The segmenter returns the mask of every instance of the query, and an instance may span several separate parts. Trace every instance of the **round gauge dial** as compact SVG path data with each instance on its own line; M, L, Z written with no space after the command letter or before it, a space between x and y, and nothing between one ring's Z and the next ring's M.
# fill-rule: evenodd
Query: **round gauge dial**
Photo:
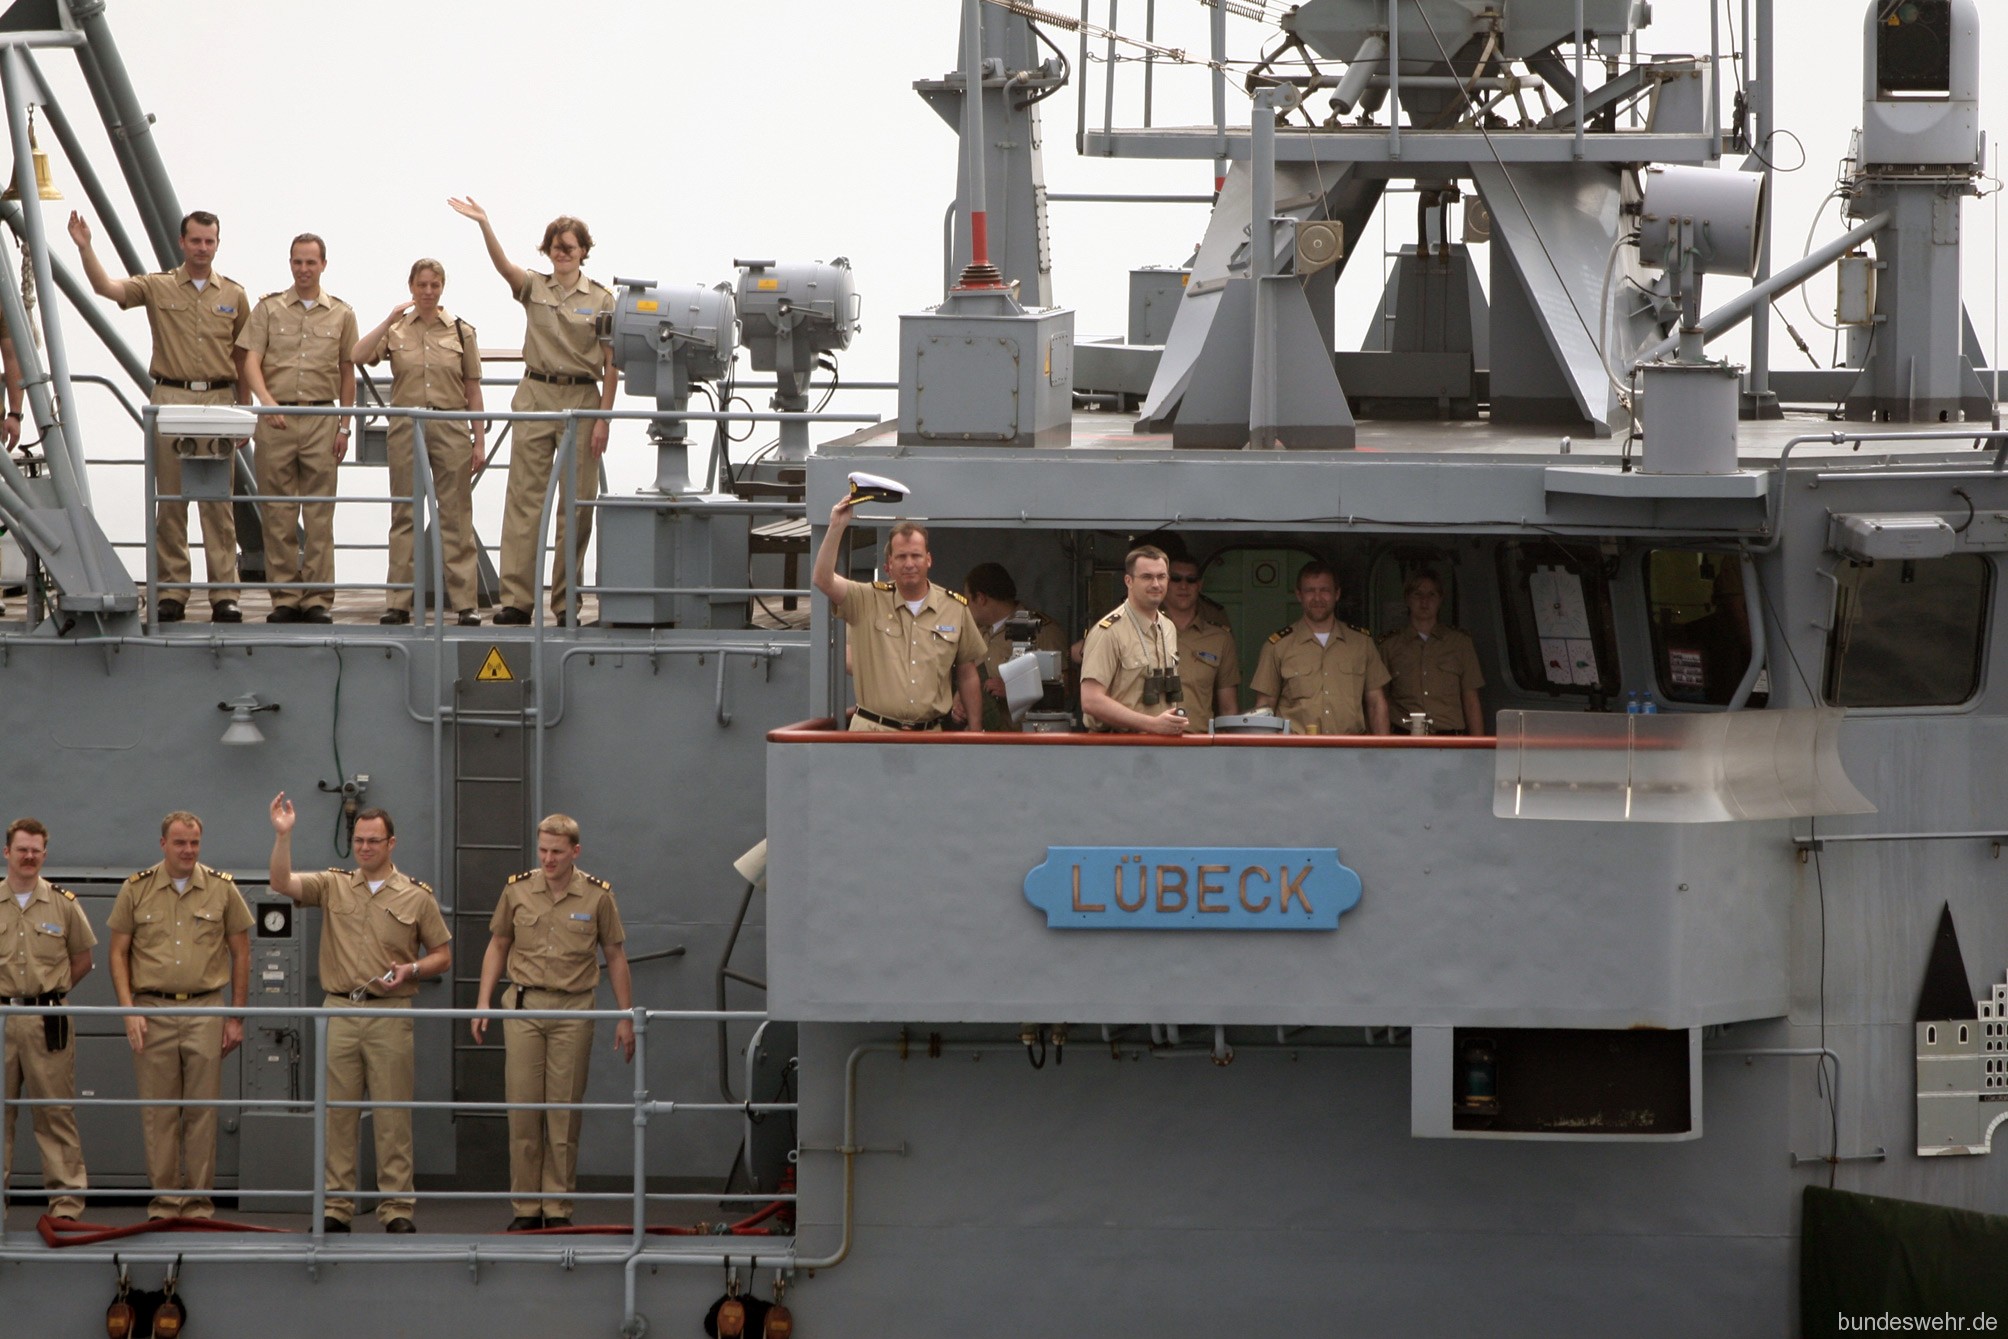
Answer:
M287 922L287 916L283 909L275 907L266 910L263 914L263 926L268 933L277 934L285 930Z

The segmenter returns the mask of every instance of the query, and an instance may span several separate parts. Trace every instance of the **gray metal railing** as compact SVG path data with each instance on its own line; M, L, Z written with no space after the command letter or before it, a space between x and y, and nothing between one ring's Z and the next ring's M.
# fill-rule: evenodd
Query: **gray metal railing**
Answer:
M723 1114L737 1119L798 1109L793 1102L691 1102L654 1100L648 1084L648 1041L650 1024L766 1022L762 1011L558 1010L399 1009L397 1016L413 1019L630 1020L635 1034L633 1098L625 1102L518 1103L441 1100L335 1100L328 1097L326 1063L329 1020L383 1017L364 1008L250 1005L243 1007L0 1006L0 1021L15 1015L103 1018L207 1016L311 1021L315 1055L319 1058L311 1098L146 1099L89 1097L0 1099L0 1113L13 1109L190 1107L300 1111L311 1116L313 1131L312 1187L265 1189L205 1187L146 1187L151 1193L295 1200L311 1193L312 1221L305 1246L241 1242L176 1243L174 1253L191 1261L254 1258L313 1260L327 1245L324 1225L328 1197L381 1198L384 1193L361 1187L326 1187L327 1117L331 1110L384 1108L463 1111L564 1110L629 1113L634 1127L631 1184L627 1191L575 1192L565 1198L590 1202L625 1202L631 1206L624 1244L597 1251L580 1247L577 1237L512 1241L506 1252L463 1246L451 1251L454 1258L542 1260L619 1263L642 1251L649 1238L648 1206L669 1203L793 1203L794 1193L649 1192L646 1187L646 1149L650 1124L680 1113ZM108 1248L0 1248L0 1260L106 1260ZM513 1191L413 1190L395 1192L398 1198L486 1202L522 1197ZM131 1198L136 1190L121 1188L51 1192L88 1199ZM425 1249L372 1253L372 1258L415 1261L433 1258ZM120 1252L128 1259L146 1259L126 1241ZM12 1197L0 1181L0 1214ZM729 1252L702 1255L707 1264ZM338 1259L356 1258L344 1250Z

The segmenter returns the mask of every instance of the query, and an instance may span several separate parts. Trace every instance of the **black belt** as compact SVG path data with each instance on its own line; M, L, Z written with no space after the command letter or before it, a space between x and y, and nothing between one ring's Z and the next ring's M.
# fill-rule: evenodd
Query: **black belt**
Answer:
M220 986L214 989L187 993L178 993L140 989L134 994L180 1002L184 1002L216 994L223 990Z
M908 722L885 716L859 707L856 714L865 720L902 732L918 732L937 731L943 729L944 717L938 716L920 722Z
M560 386L598 385L597 377L549 374L531 370L524 373L529 379Z
M571 997L594 994L595 990L571 991L562 991L550 988L520 984L514 986L515 998L513 1008L521 1011L524 1007L524 996L531 991L540 991L565 995Z
M185 390L200 391L233 388L236 383L233 378L202 380L182 380L156 375L152 376L156 384Z
M288 407L329 407L335 404L334 400L281 400L274 402L278 405Z

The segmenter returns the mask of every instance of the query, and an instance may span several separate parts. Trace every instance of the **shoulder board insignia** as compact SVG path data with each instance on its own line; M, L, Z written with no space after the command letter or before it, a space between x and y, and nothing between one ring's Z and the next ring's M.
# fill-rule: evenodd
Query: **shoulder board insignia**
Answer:
M261 302L267 301L274 298L281 297L287 290L275 290L275 291L262 295L259 300Z
M415 879L409 881L418 888L429 895L435 894L433 888L423 880Z
M168 268L154 273L164 276L168 276L175 273L175 268Z
M67 899L73 902L77 900L77 895L72 891L67 888L57 885L51 884L53 889Z
M330 874L347 877L352 871L338 867L328 867L326 872ZM361 873L358 869L352 873Z
M895 583L888 581L877 581L872 583L874 589L890 592L896 589Z
M528 879L539 871L533 869L516 874L509 877L506 882L511 884Z
M960 604L967 606L968 600L966 596L959 592L951 589L943 588L948 596L953 600Z
M1097 628L1106 629L1113 627L1120 619L1122 613L1119 609L1106 616L1096 624Z
M206 873L223 879L227 881L234 882L234 876L226 872L204 864L201 867Z
M131 878L133 880L143 879L152 875L161 869L162 863L156 863L156 864L136 872Z
M607 880L588 874L583 876L588 883L604 890L611 891L611 884Z
M1293 632L1295 624L1286 626L1271 634L1267 641L1273 644L1281 641Z

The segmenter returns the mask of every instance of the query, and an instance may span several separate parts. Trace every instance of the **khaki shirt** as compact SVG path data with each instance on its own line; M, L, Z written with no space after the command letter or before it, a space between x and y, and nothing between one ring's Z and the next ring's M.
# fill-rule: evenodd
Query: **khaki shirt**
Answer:
M1241 682L1237 648L1231 630L1208 620L1203 612L1197 612L1192 623L1179 634L1179 669L1184 696L1182 704L1194 733L1205 733L1214 717L1214 704L1218 689L1223 687L1238 688Z
M1481 689L1485 682L1471 637L1456 629L1440 624L1428 638L1421 637L1412 626L1387 636L1378 646L1391 678L1389 693L1393 713L1397 718L1423 711L1431 717L1434 730L1459 731L1482 726L1481 722L1466 722L1463 709L1463 691Z
M0 996L33 996L71 989L70 959L98 942L74 894L39 877L25 909L18 904L11 888L0 883Z
M198 292L184 265L168 271L128 277L122 281L121 309L146 306L153 343L151 375L184 381L232 381L237 374L233 348L250 315L249 298L241 285L212 271L210 279Z
M228 937L249 932L253 916L230 876L200 863L192 871L186 890L178 893L163 863L130 876L120 889L107 922L109 931L133 936L130 950L131 986L136 993L167 994L201 994L222 989L230 982L231 962Z
M375 895L360 870L330 869L324 873L300 873L301 905L324 908L318 969L321 986L329 994L344 995L377 979L394 967L423 957L427 949L451 940L431 887L392 868ZM375 990L376 995L407 997L417 995L417 981L409 979L395 991Z
M625 935L610 884L575 868L566 890L555 898L549 891L541 868L510 877L488 926L492 935L512 940L506 963L509 979L519 986L569 993L593 991L600 976L599 948L623 944Z
M948 714L954 702L954 666L980 664L986 656L986 643L964 598L931 582L918 616L908 610L892 582L863 583L852 579L835 612L849 627L858 706L901 722L925 721Z
M1277 710L1301 733L1324 735L1356 735L1366 733L1365 692L1387 686L1390 676L1369 634L1337 621L1326 645L1321 645L1305 620L1301 620L1271 635L1263 647L1251 687L1256 692L1276 699Z
M614 309L613 291L581 274L578 286L568 293L562 290L553 276L531 271L523 289L514 295L525 307L527 321L523 352L526 370L550 375L584 377L597 381L604 370L604 358L597 328L598 313Z
M336 401L342 389L341 368L359 338L354 311L345 301L322 292L309 308L294 288L289 288L261 298L236 343L239 348L259 355L261 372L272 398L280 403Z
M1153 625L1141 625L1139 613L1126 601L1090 629L1086 636L1081 674L1082 681L1096 680L1118 704L1137 710L1161 710L1165 703L1146 707L1143 701L1145 678L1150 672L1179 669L1179 635L1175 625L1159 611ZM1126 728L1106 723L1084 712L1085 720L1092 730L1114 730ZM1178 704L1190 711L1189 692L1185 701Z
M474 327L439 307L430 322L422 322L415 311L407 313L387 329L364 361L373 366L389 356L392 375L392 406L456 411L468 408L466 382L482 377L482 364Z

